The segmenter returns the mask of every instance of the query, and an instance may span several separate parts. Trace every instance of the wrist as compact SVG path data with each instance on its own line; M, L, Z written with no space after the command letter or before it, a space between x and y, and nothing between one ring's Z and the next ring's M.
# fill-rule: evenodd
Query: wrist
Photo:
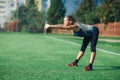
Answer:
M48 23L48 28L52 28L54 26L49 24Z

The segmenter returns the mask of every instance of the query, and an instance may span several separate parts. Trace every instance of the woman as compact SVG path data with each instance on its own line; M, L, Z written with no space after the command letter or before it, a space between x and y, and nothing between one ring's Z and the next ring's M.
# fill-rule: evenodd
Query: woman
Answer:
M93 65L96 54L96 45L98 40L99 32L98 28L94 26L82 24L77 22L72 16L65 16L64 20L64 24L51 25L47 24L46 24L44 29L47 30L49 28L58 28L62 29L60 28L67 29L72 29L74 33L75 36L84 37L81 48L75 60L76 61L74 61L69 64L66 65L69 66L78 66L78 61L80 60L84 53L86 49L89 42L92 44L90 46L91 50L90 61L88 65L84 67L86 68L82 69L85 71L89 71L93 70L92 65Z

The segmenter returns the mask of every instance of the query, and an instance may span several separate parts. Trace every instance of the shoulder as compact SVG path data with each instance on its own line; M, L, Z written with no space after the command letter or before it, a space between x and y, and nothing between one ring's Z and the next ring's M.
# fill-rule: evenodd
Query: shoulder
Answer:
M80 24L79 23L75 23L74 26L76 27L80 27Z

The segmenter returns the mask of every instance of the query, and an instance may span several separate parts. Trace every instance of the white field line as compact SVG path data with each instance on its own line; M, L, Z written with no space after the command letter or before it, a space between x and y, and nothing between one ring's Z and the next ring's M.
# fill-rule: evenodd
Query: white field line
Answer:
M80 46L82 45L80 44L66 40L60 39L54 37L48 36L44 36L47 38L52 39L56 41L59 41L69 43L73 45ZM97 50L107 53L115 55L119 55L120 57L120 54L115 52L113 52L106 50L98 48L97 49ZM89 46L88 48L90 48Z

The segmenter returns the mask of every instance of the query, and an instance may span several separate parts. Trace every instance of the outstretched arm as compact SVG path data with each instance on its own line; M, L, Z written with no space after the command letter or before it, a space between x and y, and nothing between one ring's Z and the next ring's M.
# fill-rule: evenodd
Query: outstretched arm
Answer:
M72 24L74 25L65 26L64 24L63 28L66 29L74 29L79 27L79 25L77 24Z
M62 29L64 25L63 24L59 24L51 25L47 24L49 25L49 28L52 28L55 29L53 28Z
M53 28L62 29L63 25L64 26L63 24L59 24L53 25L45 24L44 29L47 30L48 28L52 28L55 29Z
M66 26L62 24L58 24L54 25L45 24L45 25L44 29L47 30L48 28L59 29L73 29L78 27L78 24L77 24Z

